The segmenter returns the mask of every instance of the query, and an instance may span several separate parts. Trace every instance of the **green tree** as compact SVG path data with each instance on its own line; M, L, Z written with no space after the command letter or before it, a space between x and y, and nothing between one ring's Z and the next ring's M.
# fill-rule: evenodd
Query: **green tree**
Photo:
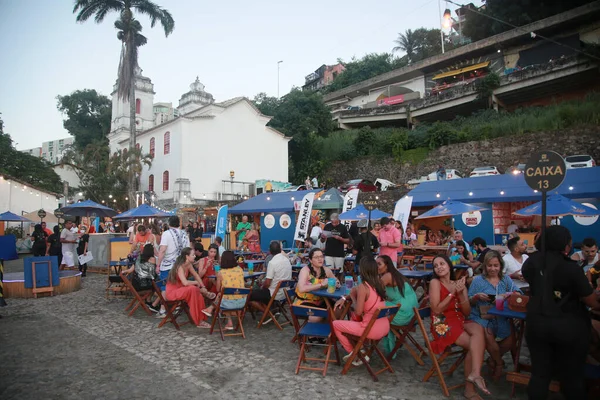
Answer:
M398 45L393 48L392 52L402 51L402 52L406 53L409 62L412 62L417 49L416 38L414 33L410 28L403 33L398 33L398 38L394 42Z
M255 96L253 102L261 112L263 114L267 116L274 116L281 102L277 97L268 96L265 92L261 92Z
M138 66L138 47L144 45L148 40L140 33L142 29L141 25L133 16L133 10L150 18L152 28L159 22L162 26L166 36L173 32L174 26L174 21L170 13L150 0L76 0L73 12L77 13L76 22L84 22L93 16L96 23L101 23L109 12L116 12L120 14L120 19L114 23L118 33L117 38L121 41L122 45L117 91L119 99L130 102L130 131L129 150L133 151L135 147L136 134L135 115L135 73ZM133 188L135 184L135 177L130 172L129 187L130 206L133 206Z
M111 117L111 101L108 97L101 95L92 89L85 89L83 90L78 90L68 95L62 96L57 96L57 108L67 117L63 122L63 126L74 138L74 146L77 150L82 151L90 144L99 141L108 143L107 136L110 129Z

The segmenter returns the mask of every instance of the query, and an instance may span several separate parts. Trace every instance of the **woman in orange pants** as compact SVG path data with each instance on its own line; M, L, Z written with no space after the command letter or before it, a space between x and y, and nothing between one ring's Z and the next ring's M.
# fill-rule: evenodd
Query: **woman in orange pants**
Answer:
M194 323L200 328L210 328L210 324L205 321L206 317L201 311L205 308L204 297L208 292L200 277L193 268L193 263L195 259L195 255L188 246L182 250L181 254L176 260L168 275L166 289L166 296L168 301L181 300L185 300L189 307L191 316ZM191 273L195 280L187 280Z
M386 291L378 275L378 267L376 261L371 257L365 257L360 260L359 268L363 283L357 287L352 289L349 300L344 296L334 305L337 310L348 300L352 301L354 305L354 311L351 321L345 320L337 320L333 321L333 327L336 337L343 347L349 354L343 358L346 360L352 354L353 346L349 339L344 334L344 332L357 337L362 335L371 318L375 318L375 312L379 309L385 307ZM388 334L390 329L389 319L383 318L376 321L372 327L367 337L371 339L379 340ZM357 365L360 361L354 361Z

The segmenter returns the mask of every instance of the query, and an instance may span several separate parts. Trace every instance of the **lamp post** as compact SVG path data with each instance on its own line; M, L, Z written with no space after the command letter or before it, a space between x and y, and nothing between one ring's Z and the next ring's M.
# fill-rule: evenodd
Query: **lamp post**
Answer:
M231 193L232 199L233 201L233 182L235 174L234 170L230 170L231 189Z
M277 97L279 100L280 88L280 78L279 80L280 74L280 64L284 61L282 60L281 60L277 62Z

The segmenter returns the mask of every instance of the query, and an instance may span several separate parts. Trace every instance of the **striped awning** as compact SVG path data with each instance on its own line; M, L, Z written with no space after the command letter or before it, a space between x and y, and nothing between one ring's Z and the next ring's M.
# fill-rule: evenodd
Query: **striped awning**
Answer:
M439 74L433 77L432 79L435 80L452 76L463 73L472 71L483 68L488 67L490 63L490 61L485 61L487 62L480 63L462 68L460 69L450 71Z

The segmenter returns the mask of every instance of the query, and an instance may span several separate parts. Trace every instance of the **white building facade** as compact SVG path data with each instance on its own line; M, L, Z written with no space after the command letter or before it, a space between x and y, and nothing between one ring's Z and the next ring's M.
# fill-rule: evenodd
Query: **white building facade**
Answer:
M61 162L62 158L69 146L73 144L74 140L74 137L69 137L45 142L42 143L41 158L46 160L53 164L57 164Z
M58 207L61 200L57 199L57 194L33 187L20 181L15 180L5 176L0 176L0 209L2 212L9 211L20 216L23 213L29 213L41 209L52 212Z

